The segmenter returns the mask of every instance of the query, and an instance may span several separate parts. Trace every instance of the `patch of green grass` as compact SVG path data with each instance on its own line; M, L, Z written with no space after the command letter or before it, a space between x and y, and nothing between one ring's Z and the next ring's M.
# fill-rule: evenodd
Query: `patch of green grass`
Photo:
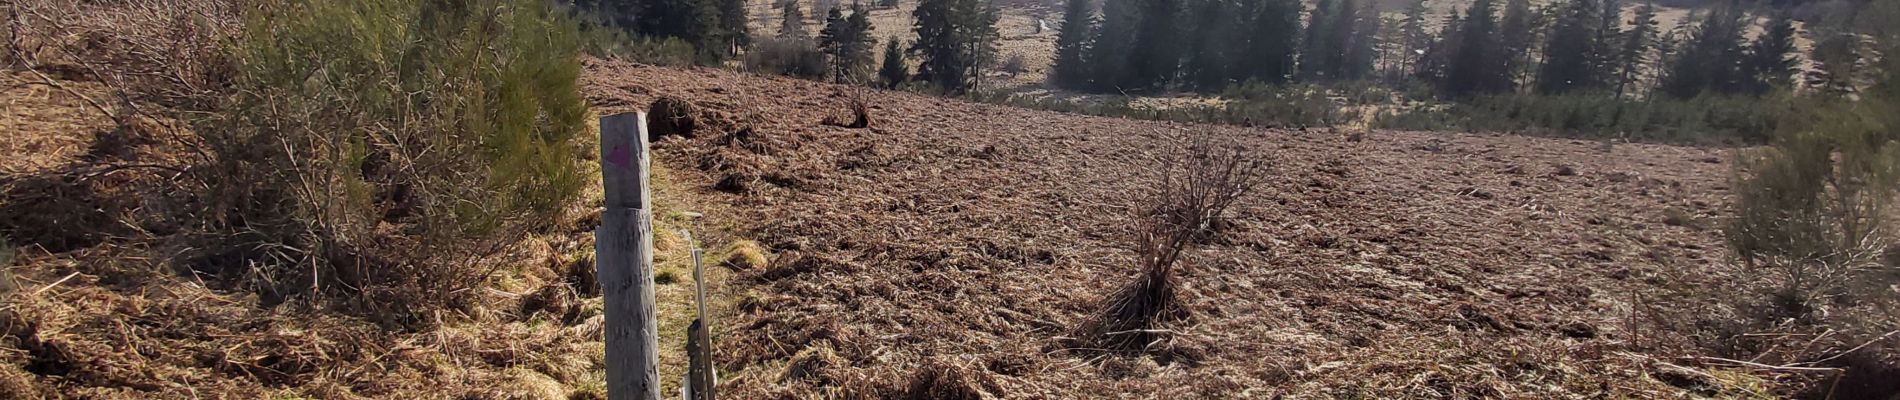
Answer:
M654 278L656 284L668 285L678 283L685 279L682 278L683 273L676 269L668 268L662 268L657 270Z

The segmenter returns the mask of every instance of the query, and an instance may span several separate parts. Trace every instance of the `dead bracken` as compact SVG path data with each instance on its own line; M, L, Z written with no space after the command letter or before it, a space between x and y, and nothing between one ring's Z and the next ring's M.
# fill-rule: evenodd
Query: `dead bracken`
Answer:
M758 115L742 140L712 138L659 146L657 160L671 166L682 183L710 189L735 171L768 170L801 178L796 186L765 185L719 197L743 204L740 230L774 253L765 268L740 270L737 278L755 285L720 357L735 362L723 397L904 396L905 384L953 356L977 357L988 362L959 362L967 373L988 372L1001 398L1070 398L1079 393L1127 393L1139 396L1221 398L1245 391L1313 396L1427 397L1456 393L1501 396L1668 396L1685 390L1645 377L1661 365L1614 349L1661 355L1690 348L1654 319L1613 311L1637 292L1652 300L1687 286L1719 286L1719 274L1694 274L1674 280L1617 279L1611 268L1656 275L1677 267L1638 254L1652 249L1686 257L1720 258L1720 236L1656 224L1668 206L1705 214L1724 206L1727 168L1698 161L1720 150L1629 143L1607 158L1590 143L1528 137L1380 131L1373 140L1234 127L1210 127L1204 134L1236 137L1242 147L1278 150L1246 153L1275 165L1264 184L1234 202L1220 225L1233 226L1183 252L1174 306L1194 316L1148 328L1170 339L1145 352L1079 352L1062 342L1104 309L1104 298L1144 275L1126 234L1138 225L1128 204L1142 204L1154 180L1140 179L1169 142L1169 124L1001 108L902 93L866 92L865 101L879 106L875 131L827 129L810 105L836 104L825 84L595 63L585 80L598 102L639 105L665 94L717 112ZM1628 195L1643 183L1511 174L1511 166L1560 166L1586 171L1624 170L1682 183L1665 201ZM827 363L829 384L777 379L802 346L826 340L842 363ZM772 143L776 158L732 146L747 142ZM1008 157L978 157L983 148L1010 149ZM1646 337L1640 351L1623 340L1640 333ZM1472 197L1465 187L1487 192L1492 199ZM1486 149L1483 157L1449 149ZM1587 251L1612 256L1612 261L1583 256Z

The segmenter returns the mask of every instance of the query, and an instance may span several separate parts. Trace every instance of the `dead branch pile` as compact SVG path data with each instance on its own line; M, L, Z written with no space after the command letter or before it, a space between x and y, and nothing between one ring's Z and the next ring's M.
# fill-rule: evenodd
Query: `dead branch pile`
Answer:
M656 142L666 137L677 136L692 138L699 123L699 118L696 108L689 103L676 97L662 97L651 104L648 111L649 131L649 141Z

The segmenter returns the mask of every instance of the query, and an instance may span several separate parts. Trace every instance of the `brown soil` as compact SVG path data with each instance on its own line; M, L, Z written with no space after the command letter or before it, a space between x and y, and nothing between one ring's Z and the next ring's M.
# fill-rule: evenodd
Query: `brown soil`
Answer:
M1689 383L1652 377L1678 363L1690 332L1657 332L1650 309L1684 288L1718 285L1728 269L1719 233L1705 224L1664 224L1666 208L1703 218L1724 212L1728 150L1511 136L1377 131L1353 141L1326 129L1297 131L1178 125L999 107L886 91L864 94L878 123L866 131L822 125L819 111L843 108L850 89L792 79L590 62L585 79L588 96L609 110L626 110L660 96L676 96L726 118L728 135L659 143L659 161L675 170L682 185L711 188L736 179L750 184L713 196L735 206L743 231L779 255L768 268L736 272L738 281L754 283L740 319L725 327L719 356L729 371L723 387L740 398L905 394L904 382L948 363L985 384L969 386L1001 398L1067 398L1119 393L1136 397L1261 398L1281 394L1323 397L1677 397L1725 392L1705 374ZM1166 329L1174 357L1131 357L1065 350L1055 344L1111 291L1136 275L1132 255L1122 249L1130 229L1125 205L1141 201L1141 172L1172 129L1238 137L1272 167L1270 184L1237 204L1221 237L1185 258L1183 296L1194 317ZM823 380L782 380L788 361L821 347L843 360L821 364Z

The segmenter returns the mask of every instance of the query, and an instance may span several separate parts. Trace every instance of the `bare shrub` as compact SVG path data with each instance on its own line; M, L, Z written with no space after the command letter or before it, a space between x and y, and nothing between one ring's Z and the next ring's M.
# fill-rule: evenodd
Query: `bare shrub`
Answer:
M1019 53L1012 53L998 66L999 70L1013 77L1018 75L1026 70L1026 61L1023 55Z
M1187 316L1177 297L1179 259L1197 237L1205 235L1235 201L1246 195L1263 182L1265 164L1253 158L1233 141L1213 138L1210 133L1198 133L1183 145L1168 150L1152 171L1154 175L1150 191L1140 196L1147 202L1136 206L1132 244L1141 273L1134 281L1105 296L1102 310L1076 328L1068 340L1069 348L1120 351L1143 351L1164 338L1156 327L1162 323Z
M823 78L825 71L824 55L810 39L799 37L754 37L752 46L744 57L743 63L746 70L754 73L777 74L809 79Z
M820 124L856 129L867 128L872 124L868 105L865 100L862 92L853 90L847 97L847 106L848 116L842 116L835 114L827 115Z

